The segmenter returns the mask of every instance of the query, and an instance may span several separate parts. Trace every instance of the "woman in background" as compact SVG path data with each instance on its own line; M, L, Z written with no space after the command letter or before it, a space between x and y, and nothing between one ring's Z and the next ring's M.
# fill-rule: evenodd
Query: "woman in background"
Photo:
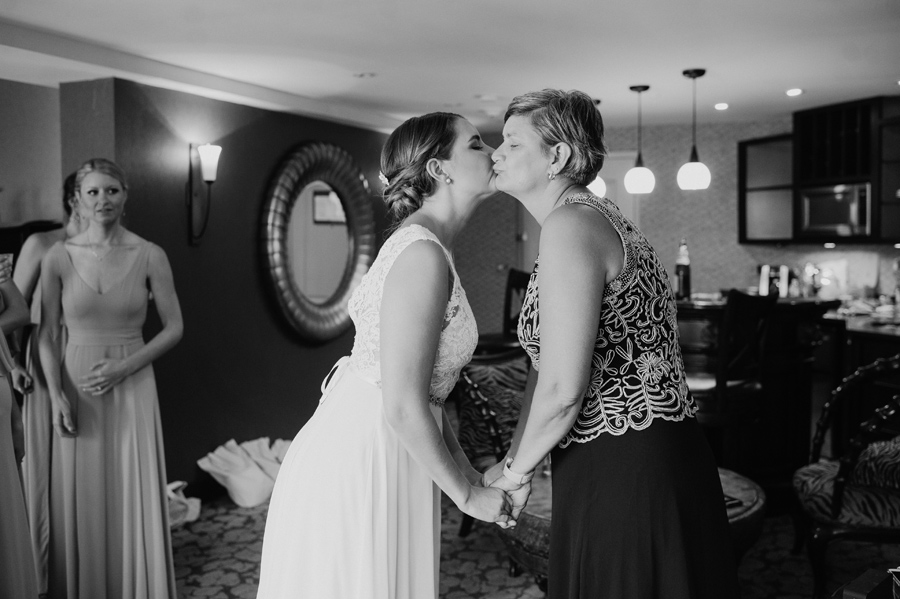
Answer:
M182 317L168 260L162 249L128 230L120 223L129 192L123 171L110 160L92 159L83 164L76 173L76 192L87 229L66 241L56 243L42 260L40 285L42 293L39 345L41 361L52 405L52 423L58 437L53 445L50 490L49 598L121 598L174 599L176 595L167 508L165 464L157 394L152 362L174 346L182 336ZM145 343L142 336L150 291L162 324L161 332ZM61 324L64 319L68 335L63 358L60 354Z
M66 219L63 228L31 234L24 242L16 262L13 279L31 309L31 326L26 329L30 331L22 352L17 355L17 366L12 375L13 386L25 396L22 412L25 432L25 457L22 466L29 526L34 550L39 593L46 594L48 581L49 503L50 460L53 437L51 418L51 403L44 374L41 370L38 346L38 326L40 322L41 293L39 284L41 260L56 242L66 240L83 231L88 221L80 217L75 190L76 173L72 173L64 180L62 204ZM60 338L64 347L64 333Z
M593 195L586 187L597 176L606 155L602 117L587 93L543 90L514 98L505 115L504 142L494 153L497 188L517 198L542 226L538 254L520 317L518 336L534 364L516 432L507 459L488 470L484 480L509 490L520 505L535 467L551 452L553 499L550 536L548 594L553 599L590 599L620 597L632 599L738 599L739 591L722 489L713 455L694 416L696 407L685 382L676 318L676 306L666 271L649 242L610 200Z
M480 475L464 456L442 407L462 368L472 356L478 337L474 318L456 272L449 248L475 207L494 192L489 149L469 122L456 114L434 113L406 121L391 134L383 149L381 160L385 199L397 225L349 301L349 311L357 331L350 357L341 359L326 379L316 412L294 439L279 471L269 508L263 546L259 599L436 599L438 594L440 511L440 489L465 513L485 521L507 522L510 507L505 492L479 487Z
M24 443L21 418L19 408L13 395L9 375L15 366L5 337L27 324L29 319L27 304L11 279L12 254L3 254L0 263L0 597L7 599L36 599L38 594L35 576L33 556L18 465L24 453Z

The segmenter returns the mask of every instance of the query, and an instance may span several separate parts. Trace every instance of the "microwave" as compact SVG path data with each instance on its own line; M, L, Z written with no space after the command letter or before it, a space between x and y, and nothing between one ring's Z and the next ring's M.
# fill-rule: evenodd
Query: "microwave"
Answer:
M871 210L871 184L867 183L843 184L803 188L799 189L800 209L800 235L814 237L828 236L841 237L866 237L872 235Z

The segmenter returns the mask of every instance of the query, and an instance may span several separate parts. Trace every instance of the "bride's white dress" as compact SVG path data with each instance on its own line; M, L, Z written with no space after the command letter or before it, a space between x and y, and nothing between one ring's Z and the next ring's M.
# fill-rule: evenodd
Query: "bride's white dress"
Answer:
M295 437L279 471L269 508L262 553L258 599L425 599L438 597L440 525L440 491L420 465L406 450L385 420L380 386L379 315L384 281L398 254L417 240L441 244L429 230L415 224L397 230L386 242L349 302L349 311L357 332L350 357L341 359L323 384L323 393L317 411ZM455 384L461 368L469 362L477 342L477 326L447 249L443 248L453 276L453 286L446 310L430 390L431 411L440 427L442 404Z

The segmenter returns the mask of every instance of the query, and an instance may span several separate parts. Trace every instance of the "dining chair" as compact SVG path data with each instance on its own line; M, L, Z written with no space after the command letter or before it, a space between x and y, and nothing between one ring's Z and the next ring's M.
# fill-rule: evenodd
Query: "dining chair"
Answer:
M748 294L733 288L727 294L722 316L706 350L706 367L686 372L686 383L698 407L697 419L707 433L721 467L740 469L738 428L750 424L759 418L762 410L764 351L765 336L777 298L773 295L761 296Z
M828 543L838 540L850 540L881 543L900 543L900 393L874 412L862 424L841 455L822 458L823 445L835 417L844 402L859 400L858 393L868 385L900 372L900 353L891 357L880 358L857 369L837 386L824 406L816 425L808 465L799 468L792 478L797 503L794 513L795 535L794 553L798 553L806 543L814 577L813 597L817 598L823 595L827 572L826 551Z
M462 370L453 394L458 420L457 436L461 447L469 460L478 471L483 471L504 458L509 447L521 408L529 367L527 355L520 349L511 349L504 352L473 356L472 361ZM470 532L473 521L470 516L463 514L459 535L464 537Z

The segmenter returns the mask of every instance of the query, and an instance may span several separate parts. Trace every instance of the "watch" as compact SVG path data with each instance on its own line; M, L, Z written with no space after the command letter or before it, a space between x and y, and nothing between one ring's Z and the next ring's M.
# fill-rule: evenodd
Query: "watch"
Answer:
M534 471L529 472L524 474L520 474L512 471L509 467L513 464L514 458L512 457L507 457L502 472L504 477L518 485L523 485L531 481L534 475Z

